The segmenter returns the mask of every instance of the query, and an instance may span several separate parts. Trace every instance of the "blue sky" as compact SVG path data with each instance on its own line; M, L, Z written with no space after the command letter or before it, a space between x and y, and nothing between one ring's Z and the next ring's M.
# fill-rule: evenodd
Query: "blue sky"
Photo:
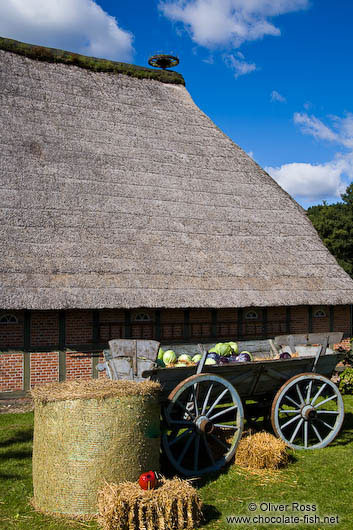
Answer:
M187 88L195 102L219 127L247 152L305 207L322 201L335 202L353 178L353 34L352 30L353 4L351 0L197 0L159 0L120 2L109 0L9 0L0 4L0 35L28 42L66 49L86 54L145 65L149 56L159 51L178 55L181 63L177 68L184 76Z

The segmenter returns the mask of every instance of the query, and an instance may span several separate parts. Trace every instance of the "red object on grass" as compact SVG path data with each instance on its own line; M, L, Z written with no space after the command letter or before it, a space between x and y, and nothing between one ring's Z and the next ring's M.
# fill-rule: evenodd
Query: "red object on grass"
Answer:
M156 473L152 471L148 471L148 472L141 474L139 478L139 484L142 489L146 490L153 489L157 486L158 480Z

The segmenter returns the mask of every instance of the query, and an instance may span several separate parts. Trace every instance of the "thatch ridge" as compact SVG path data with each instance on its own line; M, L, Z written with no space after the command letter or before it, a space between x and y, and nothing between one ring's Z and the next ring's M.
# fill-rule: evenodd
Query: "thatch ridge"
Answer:
M166 70L157 70L136 65L87 56L59 49L30 44L7 38L0 37L0 49L21 55L35 60L72 65L98 72L108 72L116 74L122 74L142 79L154 79L166 83L179 84L186 85L183 76L178 72Z
M0 257L0 307L7 309L122 308L222 308L255 306L320 305L350 304L353 300L353 282L327 250L303 210L268 174L234 143L196 106L184 86L82 69L59 63L48 63L0 50L0 88L2 94L0 180L0 235L3 251Z

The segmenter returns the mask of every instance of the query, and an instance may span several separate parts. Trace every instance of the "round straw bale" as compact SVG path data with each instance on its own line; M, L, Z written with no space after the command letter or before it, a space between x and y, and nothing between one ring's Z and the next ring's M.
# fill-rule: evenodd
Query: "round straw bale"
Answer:
M240 441L238 445L235 459L235 463L242 467L252 469L277 469L286 465L288 461L288 455L285 442L269 433L263 431L243 437Z
M39 510L47 513L74 516L91 516L97 512L97 492L105 480L110 481L136 480L142 472L151 469L159 471L160 441L160 427L159 384L148 381L144 382L92 380L79 382L57 383L35 388L32 392L35 403L33 466L34 506Z
M104 530L173 530L192 529L198 527L202 519L202 503L196 491L187 481L176 478L169 480L163 478L159 488L152 490L142 490L137 483L127 482L116 484L106 484L99 493L98 498L99 513L98 521Z

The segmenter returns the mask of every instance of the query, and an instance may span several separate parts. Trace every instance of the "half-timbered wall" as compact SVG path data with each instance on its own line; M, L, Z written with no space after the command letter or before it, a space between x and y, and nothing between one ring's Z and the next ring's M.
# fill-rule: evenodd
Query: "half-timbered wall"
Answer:
M0 311L0 397L9 392L21 393L40 383L70 379L98 377L96 366L103 349L107 347L107 341L113 338L142 338L159 340L162 344L179 343L216 342L225 340L256 339L273 337L280 334L335 331L343 331L345 337L353 336L353 317L352 306L297 306L287 307L253 308L211 310L179 309L174 310L168 309L152 310L144 308L136 310L107 309L101 310L35 311Z

